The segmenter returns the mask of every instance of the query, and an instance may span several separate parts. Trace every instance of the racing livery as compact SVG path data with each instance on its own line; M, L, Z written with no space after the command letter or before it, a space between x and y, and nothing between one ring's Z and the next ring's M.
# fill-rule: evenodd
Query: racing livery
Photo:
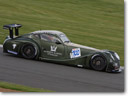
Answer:
M20 36L19 35L19 31L18 29L23 25L17 24L11 24L7 25L4 25L3 27L4 29L8 29L10 34L9 35L5 40L3 44L3 52L8 53L15 54L13 55L21 56L27 59L33 59L46 61L56 63L70 65L82 67L92 69L99 71L114 72L121 72L120 67L120 58L117 53L112 51L106 50L101 50L85 46L73 43L69 40L65 34L59 31L51 30L42 30L33 32ZM14 29L15 31L15 35L13 34Z

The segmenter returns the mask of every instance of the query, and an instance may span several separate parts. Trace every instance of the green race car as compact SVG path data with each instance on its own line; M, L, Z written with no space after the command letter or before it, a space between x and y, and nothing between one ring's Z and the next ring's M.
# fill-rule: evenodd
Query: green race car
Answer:
M19 24L10 24L8 25L4 25L3 28L5 29L9 29L9 36L7 37L6 38L3 44L3 52L8 53L10 53L16 55L21 56L27 59L31 59L42 60L51 62L56 63L70 65L75 65L75 66L87 68L92 69L99 71L116 72L121 72L120 65L120 58L117 53L112 51L106 50L101 50L85 46L73 43L69 40L65 34L59 31L49 30L42 30L33 32L20 36L19 35L19 31L18 29L22 26ZM14 37L13 30L15 30L15 35Z

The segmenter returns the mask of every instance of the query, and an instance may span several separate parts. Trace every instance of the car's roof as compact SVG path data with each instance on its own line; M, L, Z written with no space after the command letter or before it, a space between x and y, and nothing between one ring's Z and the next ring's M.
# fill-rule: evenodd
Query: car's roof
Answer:
M63 34L65 33L55 30L41 30L32 32L34 34L38 34L45 33L57 35Z

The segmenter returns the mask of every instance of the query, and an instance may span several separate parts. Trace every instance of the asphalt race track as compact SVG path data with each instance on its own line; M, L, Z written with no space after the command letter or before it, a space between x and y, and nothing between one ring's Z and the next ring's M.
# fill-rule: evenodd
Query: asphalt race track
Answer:
M25 85L37 88L42 88L59 92L124 92L124 71L121 73L116 74L112 73L100 72L87 69L74 67L63 65L48 63L40 61L28 60L10 55L6 54L2 52L2 48L0 48L0 81L4 81L13 83Z

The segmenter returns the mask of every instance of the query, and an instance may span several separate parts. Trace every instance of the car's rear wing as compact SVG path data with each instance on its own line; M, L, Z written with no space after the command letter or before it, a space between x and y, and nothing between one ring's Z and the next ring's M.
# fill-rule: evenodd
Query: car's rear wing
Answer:
M19 28L23 26L20 24L7 24L9 25L5 25L4 24L3 29L8 29L9 30L9 34L10 38L13 38L13 29L15 29L15 36L18 36L19 34Z

